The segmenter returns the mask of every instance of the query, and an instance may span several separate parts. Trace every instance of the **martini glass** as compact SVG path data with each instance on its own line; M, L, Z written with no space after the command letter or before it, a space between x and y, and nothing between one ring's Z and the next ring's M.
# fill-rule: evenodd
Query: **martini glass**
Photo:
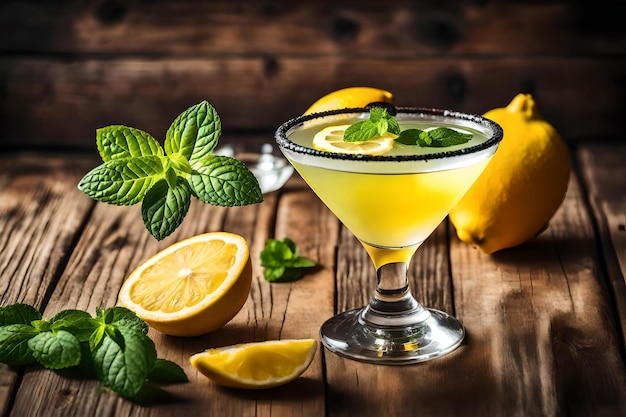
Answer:
M275 138L282 152L320 199L359 240L373 261L372 282L376 284L373 296L367 306L338 314L324 323L320 331L322 344L332 352L355 360L380 364L403 364L420 362L442 356L458 347L465 336L465 330L460 321L445 312L424 307L412 296L408 282L408 266L415 251L437 227L480 175L502 139L502 129L496 123L480 116L442 110L388 106L388 112L396 117L402 130L413 128L424 130L441 126L472 134L472 139L465 144L442 148L435 148L395 144L391 151L379 156L327 152L314 149L311 143L315 133L329 126L350 124L369 118L369 108L345 109L301 116L286 122L277 129Z

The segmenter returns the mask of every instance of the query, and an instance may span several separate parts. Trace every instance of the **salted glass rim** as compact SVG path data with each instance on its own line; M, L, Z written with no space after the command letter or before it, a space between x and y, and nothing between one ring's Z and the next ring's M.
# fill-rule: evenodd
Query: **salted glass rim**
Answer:
M291 119L279 126L274 135L276 142L281 148L301 154L340 160L365 161L423 161L468 155L488 149L496 145L502 140L503 130L497 123L480 115L443 109L420 107L397 107L386 105L394 114L421 114L425 116L431 116L440 117L444 119L459 120L459 119L475 123L490 130L492 135L487 132L482 132L489 136L487 140L479 144L464 148L453 150L444 150L427 154L411 155L381 155L347 154L322 151L297 144L289 139L288 135L294 129L302 126L308 121L337 115L350 114L360 114L369 113L371 107L346 108L302 115Z

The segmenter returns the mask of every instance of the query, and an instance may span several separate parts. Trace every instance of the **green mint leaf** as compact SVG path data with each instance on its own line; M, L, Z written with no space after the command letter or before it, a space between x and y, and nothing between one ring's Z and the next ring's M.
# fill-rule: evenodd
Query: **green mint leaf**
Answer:
M125 341L123 336L121 332L118 327L110 324L106 325L105 326L105 334L117 344L123 351L125 348Z
M77 338L79 342L86 342L89 340L90 336L95 329L95 326L91 317L87 312L80 310L64 310L55 315L50 321L50 327L52 331L64 330L69 332Z
M417 129L409 129L402 131L399 135L395 140L397 142L406 145L415 146L419 145L420 134L424 131Z
M89 346L91 351L95 351L98 349L102 342L104 338L105 334L105 329L106 325L102 324L95 329L90 336L89 341Z
M147 378L151 382L164 384L188 382L188 379L183 369L175 363L168 360L157 358Z
M155 183L145 196L142 205L142 216L145 226L149 231L157 240L161 240L170 235L182 222L190 206L192 192L186 180L177 176L177 183L175 187L170 187L166 180L161 180Z
M0 327L0 362L12 366L32 364L36 361L28 344L29 340L38 334L34 327L24 324L11 324Z
M175 153L168 156L171 165L177 173L184 174L191 174L192 168L187 158L179 153Z
M42 320L34 320L31 322L31 326L38 332L45 332L50 331L50 324L46 320L40 319Z
M4 326L12 324L25 324L29 325L32 321L42 319L41 313L33 307L29 305L21 303L18 303L10 305L0 308L0 326Z
M303 274L302 268L314 267L316 263L310 259L298 256L299 250L296 244L289 237L282 240L270 239L266 241L264 250L260 253L261 265L265 268L264 273L264 278L270 282L284 282L293 281L301 278Z
M292 282L301 279L303 275L303 270L300 268L283 267L285 268L280 268L274 269L272 273L269 278L264 274L265 279L270 282L282 283L287 282Z
M191 107L186 110L176 118L166 133L165 150L169 156L179 154L185 157L194 168L196 163L211 153L216 146L221 132L221 124L220 119L215 109L208 102L204 101Z
M156 360L156 351L153 342L143 333L124 327L118 327L124 341L124 350L112 339L106 335L102 338L102 342L91 352L96 372L103 385L124 397L133 397L139 392L153 367Z
M289 262L289 267L294 268L307 268L316 266L316 263L312 260L308 258L303 257L299 257Z
M345 130L343 140L347 142L357 142L366 141L374 138L379 136L377 124L372 122L371 120L363 120L352 125Z
M382 120L386 119L389 115L385 108L378 107L372 107L370 110L369 120L375 124Z
M132 311L124 307L116 306L117 307L112 307L106 310L112 312L112 319L111 323L119 327L125 327L146 334L148 333L149 328L146 322L141 319Z
M473 134L465 134L449 128L440 127L429 131L425 131L420 134L420 146L439 147L446 147L463 144L471 140Z
M174 169L171 167L165 171L165 179L169 188L174 188L177 186L178 180L178 176Z
M389 116L388 120L387 118L388 126L387 131L395 135L399 135L401 134L401 130L399 124L399 123L395 117L391 116Z
M263 198L257 179L243 163L231 157L214 155L203 160L204 165L196 167L188 179L194 194L202 201L213 205L226 207L247 205L262 202Z
M40 333L28 340L28 346L31 350L34 357L41 365L49 369L60 369L78 365L81 360L81 349L79 340L69 332L64 330L60 330L55 332L48 332Z
M379 120L376 124L378 132L378 136L381 136L387 133L388 127L389 125L387 120L383 118L384 119Z
M285 275L286 267L282 266L284 267L266 267L264 271L264 277L266 281L271 282L277 282Z
M266 241L264 250L260 253L261 265L268 268L285 266L286 262L292 260L296 256L294 246L295 244L291 240L286 238L284 240L268 239Z
M144 197L154 182L163 172L161 158L157 156L144 156L125 159L117 159L109 161L95 168L84 176L79 183L78 188L95 200L116 205L131 205L140 202Z
M136 157L152 155L159 156L164 156L164 151L160 144L149 134L141 130L130 127L119 125L114 125L102 128L96 130L96 140L97 148L104 162L117 159L126 159Z

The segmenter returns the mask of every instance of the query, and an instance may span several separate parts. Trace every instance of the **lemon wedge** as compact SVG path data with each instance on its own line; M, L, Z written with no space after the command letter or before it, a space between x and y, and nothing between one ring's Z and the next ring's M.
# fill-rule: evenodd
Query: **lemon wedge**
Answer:
M205 334L220 328L234 317L244 305L250 291L252 272L249 250L245 239L239 235L223 232L213 232L195 236L173 244L146 261L131 273L121 288L118 297L118 304L128 308L152 327L166 334L177 336L195 336Z
M303 113L306 114L346 108L364 107L371 103L378 102L383 102L392 103L394 98L392 93L382 89L371 87L349 87L333 91L323 96L316 101Z
M259 389L275 387L292 381L301 375L310 365L315 354L317 343L312 339L289 339L247 343L210 349L192 356L190 362L198 371L219 385L234 388Z
M330 152L349 154L381 155L391 150L393 146L395 135L388 133L382 136L369 140L357 142L345 142L343 139L345 130L351 125L339 125L324 128L315 134L312 142L314 149Z

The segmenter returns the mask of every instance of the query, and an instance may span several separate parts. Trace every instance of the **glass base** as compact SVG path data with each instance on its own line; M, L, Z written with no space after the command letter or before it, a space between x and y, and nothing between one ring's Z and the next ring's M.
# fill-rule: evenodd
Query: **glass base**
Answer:
M322 325L320 333L323 345L330 351L342 356L359 361L377 364L398 365L422 362L442 356L456 349L461 343L465 335L465 330L462 324L455 318L442 311L431 309L424 309L420 316L426 317L418 323L407 326L382 326L367 324L363 318L364 309L356 309L344 312L331 318Z

